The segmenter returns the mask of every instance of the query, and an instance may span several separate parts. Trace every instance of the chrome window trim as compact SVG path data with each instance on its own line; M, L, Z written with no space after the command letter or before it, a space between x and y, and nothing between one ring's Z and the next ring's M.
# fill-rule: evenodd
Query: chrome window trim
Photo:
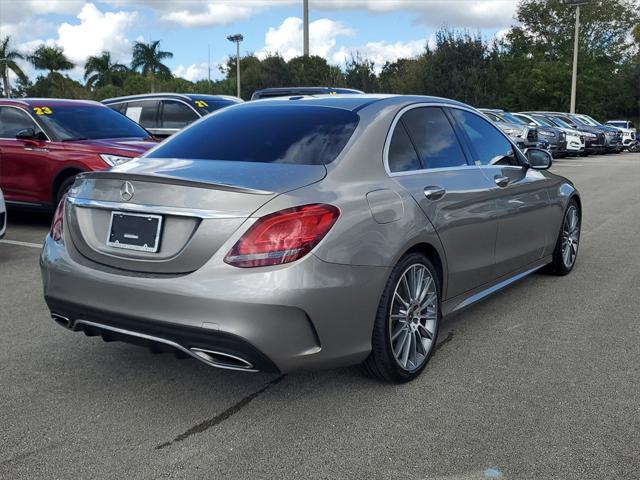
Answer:
M125 103L128 101L138 101L141 99L157 99L171 96L178 97L181 99L192 100L186 95L175 93L169 93L165 92L163 93L151 94L147 93L130 95L115 97L108 99L103 100L102 103L106 105L110 105L114 104ZM158 94L158 97L154 96Z
M42 126L37 120L33 118L29 112L22 108L18 107L14 105L0 105L0 108L12 108L17 110L23 113L40 129L47 139L43 141L50 143L51 139ZM18 141L17 137L0 137L0 140L11 140ZM29 104L24 104L27 105Z
M131 213L136 213L179 216L190 217L204 219L220 219L237 218L240 216L211 210L197 209L182 207L172 207L143 204L134 204L122 202L116 202L97 200L93 200L76 197L67 196L67 203L78 207L93 208Z
M429 107L435 107L457 109L467 111L474 114L487 121L494 128L511 144L514 149L521 153L516 144L502 131L493 124L483 113L466 106L441 102L420 102L404 106L396 113L386 136L383 152L383 162L386 173L391 177L422 174L430 172L436 172L456 170L471 168L480 168L485 165L479 165L474 161L475 165L463 165L451 167L427 168L426 169L412 170L400 172L392 172L389 167L389 155L390 143L397 124L402 116L408 111L416 108ZM521 166L511 166L517 168L521 168Z

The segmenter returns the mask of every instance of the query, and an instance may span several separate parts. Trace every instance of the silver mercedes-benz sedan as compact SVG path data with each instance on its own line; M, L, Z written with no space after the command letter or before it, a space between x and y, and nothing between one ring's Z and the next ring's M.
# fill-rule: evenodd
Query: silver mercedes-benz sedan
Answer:
M362 364L366 372L390 381L408 381L421 373L434 349L441 319L543 267L554 274L569 274L576 262L581 222L581 199L570 181L547 171L552 161L547 151L531 149L523 153L480 112L456 101L422 96L349 95L271 99L236 105L207 116L135 160L108 171L81 174L57 210L41 256L44 295L54 320L69 329L109 340L123 340L197 359L214 367L246 371L280 371Z

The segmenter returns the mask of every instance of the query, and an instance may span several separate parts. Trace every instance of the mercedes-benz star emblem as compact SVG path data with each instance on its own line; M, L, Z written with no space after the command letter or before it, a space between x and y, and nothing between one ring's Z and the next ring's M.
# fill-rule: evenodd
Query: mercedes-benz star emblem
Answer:
M125 181L122 185L120 189L120 195L122 200L127 202L131 200L134 196L135 190L133 186L129 181Z

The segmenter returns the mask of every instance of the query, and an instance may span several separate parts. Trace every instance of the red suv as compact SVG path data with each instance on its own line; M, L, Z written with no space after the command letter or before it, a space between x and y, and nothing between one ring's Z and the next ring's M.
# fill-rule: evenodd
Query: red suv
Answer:
M53 208L73 183L75 175L83 171L108 169L140 155L156 144L147 131L125 116L97 102L89 101L54 99L1 99L0 104L0 188L4 193L7 204L46 208Z

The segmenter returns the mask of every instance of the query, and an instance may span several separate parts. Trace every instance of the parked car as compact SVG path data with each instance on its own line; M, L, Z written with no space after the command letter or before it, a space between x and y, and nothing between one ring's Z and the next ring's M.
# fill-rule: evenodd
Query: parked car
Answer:
M0 239L4 237L6 230L7 218L6 207L3 194L1 188L0 190Z
M177 132L196 120L216 110L242 102L242 99L233 96L217 95L191 94L159 93L157 94L145 94L106 99L102 103L132 119L158 138L165 138Z
M540 121L522 114L513 113L509 113L510 117L518 120L524 124L537 128L539 139L549 142L549 149L554 157L554 158L566 155L567 151L567 136L565 132L559 128L548 124L546 125Z
M72 330L113 340L125 340L192 357L210 366L241 371L289 371L363 363L368 373L397 383L413 379L423 370L436 344L441 319L545 266L560 276L569 273L575 264L580 234L581 200L571 181L549 172L551 154L535 147L522 153L511 139L476 110L461 103L434 97L371 95L335 96L250 101L215 112L135 160L111 171L84 173L58 209L41 255L44 296L54 320Z
M617 128L622 132L622 143L624 148L628 148L632 146L636 143L637 133L636 129L632 121L620 120L612 120L606 122L606 126L607 125Z
M267 98L312 95L322 95L327 94L331 95L342 94L361 94L365 93L357 89L325 87L284 87L280 88L267 88L255 91L252 95L251 100L255 100Z
M535 125L539 128L539 132L546 132L548 131L554 133L553 138L559 140L559 145L555 146L554 157L575 154L579 154L584 151L585 147L584 135L580 132L576 130L564 128L541 116L522 113L513 113L514 116L531 125Z
M566 128L577 130L583 133L585 140L585 149L582 155L597 154L605 153L606 149L605 136L601 130L577 121L566 114L554 112L523 112L529 114L536 114L541 115L557 124Z
M3 190L6 202L15 205L43 208L54 208L73 182L75 175L83 171L103 170L128 161L144 152L154 145L146 131L134 122L97 102L80 100L46 99L1 99L0 107L0 186Z
M539 146L538 132L537 127L533 127L528 125L524 122L516 118L506 115L503 110L493 109L481 109L478 110L485 114L488 118L496 123L498 127L511 137L515 141L519 148L523 149Z
M606 152L619 153L623 150L622 133L620 129L612 126L602 124L588 115L582 114L576 114L571 117L578 119L586 124L600 129L604 132L605 136Z

